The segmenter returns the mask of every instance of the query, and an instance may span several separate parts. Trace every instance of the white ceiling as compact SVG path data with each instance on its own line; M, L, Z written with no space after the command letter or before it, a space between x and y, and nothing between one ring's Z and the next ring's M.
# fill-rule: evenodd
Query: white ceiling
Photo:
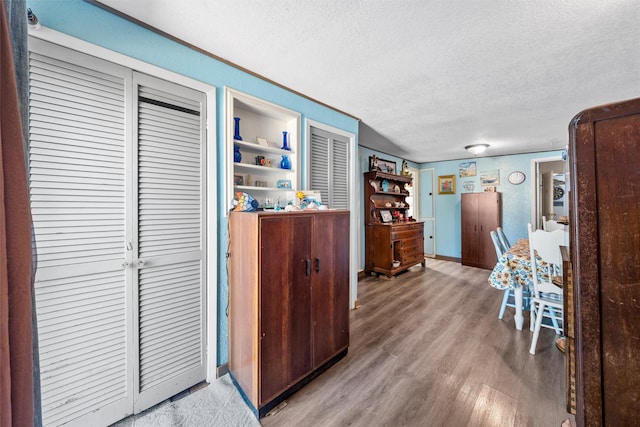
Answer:
M360 119L359 144L419 163L469 157L463 147L483 139L491 146L485 156L563 149L567 143L569 122L575 114L589 107L640 96L640 0L396 0L267 0L100 0L104 4L233 63Z

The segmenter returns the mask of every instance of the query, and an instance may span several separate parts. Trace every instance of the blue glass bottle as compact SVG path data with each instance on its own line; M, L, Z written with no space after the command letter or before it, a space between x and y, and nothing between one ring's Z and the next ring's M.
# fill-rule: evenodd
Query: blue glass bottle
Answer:
M240 118L238 117L234 117L234 139L237 140L241 141L243 140L240 134Z
M283 144L282 149L285 150L290 151L291 149L288 144L288 133L287 131L283 131Z
M234 162L238 162L237 163L241 162L242 156L241 152L240 151L240 147L236 144L234 144Z

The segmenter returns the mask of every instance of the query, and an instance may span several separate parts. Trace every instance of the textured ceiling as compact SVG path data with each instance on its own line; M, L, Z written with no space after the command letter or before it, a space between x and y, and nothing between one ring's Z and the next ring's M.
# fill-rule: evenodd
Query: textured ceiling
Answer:
M499 0L395 0L315 0L311 1L289 0L266 1L250 0L100 0L104 4L269 79L361 119L359 144L420 163L469 157L463 147L482 139L491 145L485 156L563 149L567 143L567 127L574 114L593 106L640 96L640 0L545 0L525 1Z

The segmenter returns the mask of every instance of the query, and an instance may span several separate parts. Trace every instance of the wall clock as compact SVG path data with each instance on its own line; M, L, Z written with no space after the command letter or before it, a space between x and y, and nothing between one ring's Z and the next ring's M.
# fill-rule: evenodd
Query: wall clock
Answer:
M511 184L516 185L520 184L524 182L526 178L526 176L523 172L519 171L514 171L509 174L508 179L508 180Z

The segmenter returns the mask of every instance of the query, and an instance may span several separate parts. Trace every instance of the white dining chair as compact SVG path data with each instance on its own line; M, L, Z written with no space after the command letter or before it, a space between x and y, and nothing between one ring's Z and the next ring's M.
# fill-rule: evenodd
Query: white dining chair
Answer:
M549 232L554 231L559 229L564 231L565 229L565 225L559 223L555 220L548 220L547 221L546 216L542 216L542 218L543 230Z
M541 327L553 328L559 336L563 333L563 312L562 289L553 283L554 276L561 276L562 261L560 251L560 246L564 245L564 230L558 230L550 232L542 230L533 230L530 223L528 229L531 260L532 282L533 286L531 298L531 319L533 335L529 353L535 355L536 347ZM540 269L549 273L543 275L537 274ZM551 324L543 323L544 318L550 319Z
M504 290L503 298L499 312L498 319L502 320L507 307L516 308L515 299L515 292L511 287ZM510 246L504 246L499 236L498 231L491 230L490 234L496 253L497 260L499 261L502 256ZM523 292L523 308L528 309L529 305L530 295L526 288ZM498 230L502 230L499 227Z
M501 243L504 249L504 251L508 250L511 246L502 228L501 227L497 227L496 232Z

